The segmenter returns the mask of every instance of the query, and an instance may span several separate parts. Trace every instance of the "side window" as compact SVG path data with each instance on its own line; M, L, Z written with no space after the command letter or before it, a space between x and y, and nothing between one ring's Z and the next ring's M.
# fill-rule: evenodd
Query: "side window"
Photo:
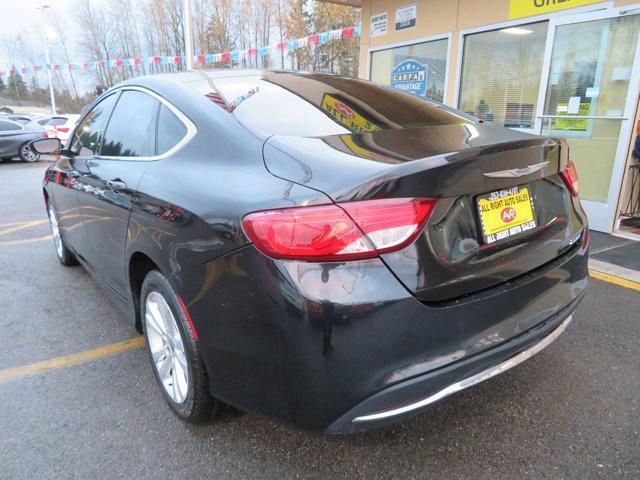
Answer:
M151 96L139 91L131 90L125 90L122 94L109 121L105 134L103 147L100 152L101 156L132 157L146 157L155 155L155 130L157 110L159 102Z
M162 155L168 151L181 141L187 133L187 129L180 119L168 108L164 105L161 105L159 110L157 134L157 155Z
M97 155L99 151L101 138L109 115L116 100L118 94L112 94L101 101L87 114L76 130L70 144L70 150L77 155L86 156Z
M5 132L12 131L21 130L21 127L11 122L4 121L0 121L0 131Z

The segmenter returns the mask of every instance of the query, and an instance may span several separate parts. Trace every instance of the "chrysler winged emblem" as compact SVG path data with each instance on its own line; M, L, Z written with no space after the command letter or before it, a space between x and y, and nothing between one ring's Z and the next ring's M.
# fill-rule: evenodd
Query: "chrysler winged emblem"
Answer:
M540 170L546 166L550 162L546 161L541 163L530 165L524 167L499 171L494 172L484 173L484 176L488 177L497 178L510 178L523 176L528 175L535 172Z

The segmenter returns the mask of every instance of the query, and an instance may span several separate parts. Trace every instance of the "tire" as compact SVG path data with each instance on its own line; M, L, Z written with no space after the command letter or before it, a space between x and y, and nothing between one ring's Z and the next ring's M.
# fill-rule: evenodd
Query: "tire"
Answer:
M18 155L21 161L29 163L34 163L40 161L40 155L31 149L28 142L26 142L21 145L19 150Z
M71 266L77 264L77 260L75 256L68 248L65 242L60 229L56 213L52 201L47 201L47 212L49 217L49 221L52 233L56 254L61 264L65 266Z
M221 404L209 392L209 378L200 351L200 347L179 304L178 297L164 275L156 270L147 273L141 289L140 300L142 324L147 350L154 374L164 398L175 414L184 421L195 424L204 423L219 412Z

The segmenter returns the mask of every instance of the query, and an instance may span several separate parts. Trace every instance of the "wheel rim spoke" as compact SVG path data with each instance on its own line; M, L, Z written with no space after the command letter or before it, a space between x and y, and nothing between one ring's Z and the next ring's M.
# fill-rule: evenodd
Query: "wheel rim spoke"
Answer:
M182 403L187 399L189 384L189 373L188 362L181 333L173 313L167 302L159 292L153 291L146 296L144 314L148 344L151 354L154 368L161 383L167 395L176 403Z

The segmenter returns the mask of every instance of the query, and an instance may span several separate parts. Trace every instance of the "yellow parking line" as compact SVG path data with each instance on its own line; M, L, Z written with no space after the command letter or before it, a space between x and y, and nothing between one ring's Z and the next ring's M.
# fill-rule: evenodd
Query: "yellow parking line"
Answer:
M14 245L21 244L31 243L40 241L51 240L52 236L51 235L47 235L47 236L35 238L26 239L0 242L0 246Z
M5 235L11 233L28 228L46 223L48 223L48 220L40 220L36 221L28 222L18 225L8 228L4 230L0 230L0 235Z
M601 272L595 270L589 269L590 277L620 286L638 291L640 291L640 283L629 280L612 275Z
M12 380L57 369L80 364L115 355L119 353L138 348L144 345L144 337L140 336L129 340L110 344L100 347L76 353L18 367L0 370L0 384Z

